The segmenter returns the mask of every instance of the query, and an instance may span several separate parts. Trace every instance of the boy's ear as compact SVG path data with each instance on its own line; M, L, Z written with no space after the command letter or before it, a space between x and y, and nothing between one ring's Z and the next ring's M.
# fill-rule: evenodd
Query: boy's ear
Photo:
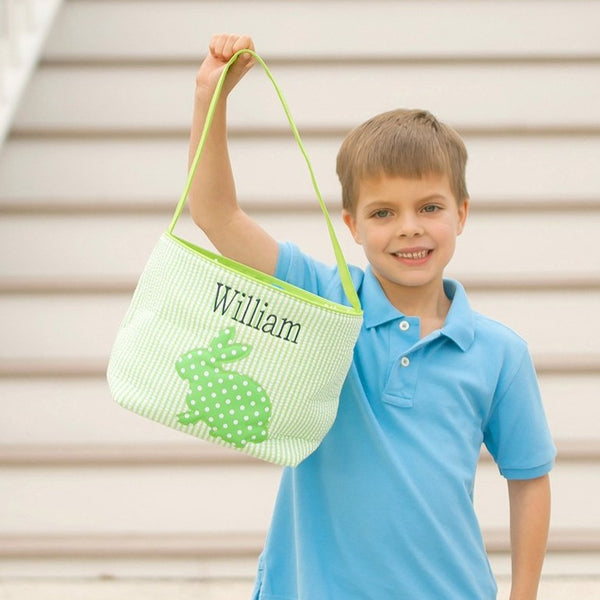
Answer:
M345 209L342 209L342 218L344 222L348 228L352 236L357 244L361 244L360 238L358 234L358 231L355 217L351 213Z
M463 232L467 219L469 213L470 205L470 199L466 197L458 208L458 214L459 218L457 235L459 235Z

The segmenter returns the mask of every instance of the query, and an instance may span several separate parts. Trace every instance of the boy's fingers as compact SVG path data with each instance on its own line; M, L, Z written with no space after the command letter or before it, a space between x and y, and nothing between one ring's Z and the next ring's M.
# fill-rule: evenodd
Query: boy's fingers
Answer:
M230 37L229 35L225 35L223 36L221 52L220 56L225 60L228 60L232 45L230 41Z
M244 35L239 38L234 47L234 51L236 52L243 49L248 49L254 51L255 49L253 42L250 36ZM243 54L240 56L241 64L247 69L254 65L255 60L253 56L249 54Z
M229 60L237 51L244 49L249 49L254 50L254 45L250 36L246 35L239 36L232 34L217 34L212 37L209 44L209 49L211 53L215 58L219 58L225 61Z
M230 36L227 34L219 34L214 36L212 42L212 53L215 58L226 59L227 50L227 46Z
M240 37L236 35L229 35L225 43L223 51L223 58L228 61L232 57L236 50L234 49Z
M252 39L247 35L243 35L238 37L234 44L233 49L234 53L238 51L243 49L247 49L254 50L254 45Z

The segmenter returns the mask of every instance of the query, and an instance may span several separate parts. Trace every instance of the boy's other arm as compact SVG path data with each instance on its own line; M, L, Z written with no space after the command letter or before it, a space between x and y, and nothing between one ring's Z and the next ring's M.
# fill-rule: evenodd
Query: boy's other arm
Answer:
M538 478L527 480L508 480L510 511L511 551L512 565L512 582L510 600L536 600L537 592L545 553L549 527L550 515L550 492L549 475Z
M194 221L205 233L218 251L225 256L266 273L274 274L279 251L277 242L243 211L238 205L233 175L228 151L226 113L227 96L254 63L252 56L242 54L228 72L210 131L189 194L190 211ZM210 42L208 54L197 73L193 117L190 137L189 164L193 160L201 135L211 98L220 76L227 62L240 49L255 49L251 37L222 34L214 36Z

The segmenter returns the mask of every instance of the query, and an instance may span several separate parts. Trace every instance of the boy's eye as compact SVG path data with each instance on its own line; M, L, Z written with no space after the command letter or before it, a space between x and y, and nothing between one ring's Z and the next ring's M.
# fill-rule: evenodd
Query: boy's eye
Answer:
M435 205L427 205L421 210L426 213L432 213L436 212L441 209L439 206Z
M391 214L389 210L385 209L381 209L376 211L371 215L374 217L380 219L388 217Z

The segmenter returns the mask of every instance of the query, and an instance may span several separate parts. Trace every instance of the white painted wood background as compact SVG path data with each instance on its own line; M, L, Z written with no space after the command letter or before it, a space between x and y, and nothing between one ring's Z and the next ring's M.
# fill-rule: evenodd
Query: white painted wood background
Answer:
M215 449L125 412L112 403L103 377L108 353L137 277L157 237L167 225L185 176L194 74L213 31L250 32L284 92L304 138L350 262L365 264L360 251L340 227L338 186L334 170L336 149L347 130L375 113L398 106L427 108L457 127L468 143L472 214L449 273L465 281L475 307L507 323L529 340L538 369L547 410L560 454L553 476L554 508L547 573L600 575L600 462L598 389L600 382L600 190L600 2L557 0L285 1L66 0L0 156L0 575L138 574L250 576L267 526L280 470ZM231 98L232 155L241 202L277 237L291 239L326 261L331 255L305 169L267 81L256 68ZM491 462L483 456L477 485L477 506L497 573L508 570L506 486ZM185 219L179 233L201 243L205 238Z

